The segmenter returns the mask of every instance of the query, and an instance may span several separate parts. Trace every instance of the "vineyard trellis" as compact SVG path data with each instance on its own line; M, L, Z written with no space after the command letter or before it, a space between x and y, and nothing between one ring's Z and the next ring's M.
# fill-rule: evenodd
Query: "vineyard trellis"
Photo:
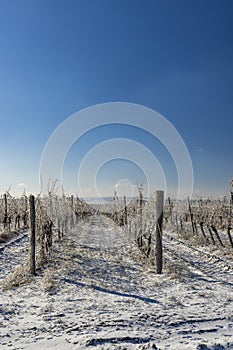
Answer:
M82 219L89 215L97 214L106 215L111 218L119 225L123 226L126 234L133 238L146 260L152 265L156 266L156 271L160 274L163 268L162 229L174 230L177 237L192 240L191 244L198 242L202 244L224 249L233 249L232 226L233 192L230 192L230 197L225 196L220 200L201 199L193 200L189 199L177 201L168 198L164 204L163 191L157 191L149 198L143 198L143 190L139 188L138 198L134 198L127 203L127 197L119 198L116 193L111 201L96 207L89 205L84 201L74 196L56 195L50 190L47 196L23 196L15 199L8 191L0 197L0 242L13 232L18 232L24 230L30 232L29 268L31 275L35 274L37 269L51 256L51 250L54 239L60 240Z
M163 215L164 191L157 191L148 199L143 198L143 189L139 187L139 193L138 198L132 200L126 205L126 197L120 198L115 194L112 201L108 202L101 207L101 213L110 217L119 225L124 226L126 234L128 234L135 239L134 240L146 259L148 260L151 265L156 265L156 270L159 275L162 271L163 258L162 255L162 235Z
M178 235L192 234L192 237L201 240L206 244L218 245L222 247L229 246L233 249L233 241L231 233L232 227L232 197L228 198L226 195L223 199L214 200L206 199L190 200L188 197L187 200L173 202L170 198L165 206L165 220L167 224L173 224L175 227Z
M0 219L1 229L8 232L15 230L14 231L21 229L25 229L28 228L29 221L28 210L28 199L26 195L24 195L20 198L15 198L11 196L9 192L7 192L2 196L0 198Z
M151 265L156 265L157 273L161 273L163 261L162 252L162 225L167 230L175 231L177 238L181 237L187 240L192 241L191 244L213 245L217 249L221 248L230 252L233 247L232 227L233 191L230 191L230 196L225 196L221 199L203 199L201 198L196 200L188 198L183 200L173 200L169 197L162 206L163 199L158 199L158 193L163 191L157 191L149 198L143 198L143 191L139 188L138 198L132 200L126 206L126 198L118 198L115 192L113 200L103 205L101 211L110 217L120 225L125 227L126 232L133 237L137 245ZM162 214L159 218L157 214L158 210Z
M73 228L77 222L93 212L86 202L79 199L78 197L62 195L63 196L57 196L51 193L44 197L30 195L28 198L25 194L20 198L15 198L7 191L0 199L0 231L3 242L12 237L12 233L17 235L21 230L28 230L30 238L29 260L27 264L31 275L35 275L37 270L47 259L50 255L54 237L61 240L68 231Z

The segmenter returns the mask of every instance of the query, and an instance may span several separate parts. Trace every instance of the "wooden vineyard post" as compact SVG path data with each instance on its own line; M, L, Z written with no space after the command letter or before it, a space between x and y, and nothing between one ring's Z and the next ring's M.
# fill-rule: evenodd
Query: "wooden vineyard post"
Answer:
M30 272L32 275L36 275L36 270L35 251L35 247L36 239L35 241L36 222L35 201L35 197L32 195L31 194L29 198L30 212L30 247L29 251L30 259Z
M142 219L143 203L143 196L142 191L143 190L139 189L139 224L138 239L137 238L139 248L142 249L143 242L142 239L143 230L142 229Z
M128 223L127 216L127 207L126 196L124 196L124 224L126 227Z
M230 242L231 248L233 248L233 242L230 231L231 230L231 226L229 223L227 230L228 237Z
M23 220L23 224L24 228L28 227L29 223L28 225L28 217L27 213L28 207L28 199L26 195L25 194L24 199L25 204L24 209Z
M178 222L177 213L175 216L175 221L176 225L177 235L179 232L179 227Z
M72 194L70 198L71 208L71 213L70 222L71 220L70 224L71 228L74 228L74 213L73 215L74 211L74 197Z
M232 210L233 204L233 177L230 182L230 201L229 216L231 217Z
M4 197L4 228L7 228L8 222L8 215L7 200L7 195L5 192Z
M189 197L187 198L188 204L188 206L190 217L192 227L192 231L194 235L195 233L195 228L193 219L193 215L191 207L191 205Z
M156 264L157 274L161 274L162 272L163 264L162 237L162 233L163 213L164 196L164 192L160 190L159 190L155 192L155 197L156 209L155 207L156 223Z
M169 211L170 222L172 223L173 222L172 213L173 206L171 201L170 197L168 197ZM177 221L177 216L176 219Z

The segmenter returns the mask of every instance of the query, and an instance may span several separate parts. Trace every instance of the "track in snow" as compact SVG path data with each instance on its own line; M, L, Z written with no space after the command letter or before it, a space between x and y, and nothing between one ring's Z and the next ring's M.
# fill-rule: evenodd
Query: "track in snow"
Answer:
M192 273L181 280L174 280L165 271L163 275L159 276L139 259L139 253L133 241L129 240L126 234L110 220L97 216L80 223L58 246L54 246L54 264L50 263L48 268L54 281L54 288L47 292L44 288L45 279L38 276L33 285L18 288L16 293L9 291L1 295L3 312L2 326L1 349L8 349L10 344L14 348L36 350L41 348L74 350L75 349L154 349L155 345L160 349L195 349L202 343L214 344L221 343L226 349L233 344L233 320L231 311L233 307L232 276L223 264L219 261L218 270L214 268L212 258L175 240L170 239L164 235L164 245L170 260L180 261Z
M17 236L13 239L5 243L1 244L0 245L0 262L1 266L0 273L0 280L4 279L9 273L13 271L15 267L21 264L27 258L28 254L28 230L24 230L19 232Z
M221 283L233 288L233 262L217 255L209 253L200 248L194 247L187 242L176 238L175 236L165 232L163 236L163 244L165 252L165 256L169 257L169 259L175 262L179 262L183 264L184 268L189 270L197 280L202 278L206 278L210 282Z

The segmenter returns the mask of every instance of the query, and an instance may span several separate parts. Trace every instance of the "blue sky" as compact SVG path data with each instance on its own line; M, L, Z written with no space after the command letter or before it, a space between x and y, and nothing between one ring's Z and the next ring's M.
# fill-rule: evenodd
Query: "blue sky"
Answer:
M25 184L27 192L39 192L38 178L40 161L44 147L52 132L67 118L78 111L96 104L111 102L128 102L143 105L157 111L170 121L183 138L192 159L194 172L194 195L224 195L229 188L229 181L233 176L232 134L233 128L233 2L229 0L116 0L37 0L0 0L0 165L0 194L11 186L11 193L16 194L22 192L23 186L17 184ZM75 192L79 164L92 147L110 138L123 137L133 139L149 148L159 160L164 171L169 189L176 186L177 178L173 162L165 148L144 131L131 127L110 125L90 131L74 144L64 163L64 184L66 189ZM102 195L112 194L114 185L123 178L134 184L138 181L146 182L140 168L124 161L116 160L104 165L97 176L97 182ZM93 194L89 185L88 194Z

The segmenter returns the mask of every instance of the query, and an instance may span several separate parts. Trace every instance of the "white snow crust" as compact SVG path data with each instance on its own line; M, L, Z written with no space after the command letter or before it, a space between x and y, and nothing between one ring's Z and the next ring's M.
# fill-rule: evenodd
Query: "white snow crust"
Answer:
M112 221L102 216L93 216L79 223L62 241L58 241L54 244L52 256L47 264L30 283L13 289L0 291L0 349L28 350L55 349L60 350L89 349L198 349L233 349L233 278L232 259L221 256L219 252L209 251L204 247L193 247L178 239L174 233L164 232L163 238L165 267L162 275L156 275L154 267L148 265L137 248L132 238ZM9 243L0 249L1 281L26 257L28 241L23 233L18 241Z

